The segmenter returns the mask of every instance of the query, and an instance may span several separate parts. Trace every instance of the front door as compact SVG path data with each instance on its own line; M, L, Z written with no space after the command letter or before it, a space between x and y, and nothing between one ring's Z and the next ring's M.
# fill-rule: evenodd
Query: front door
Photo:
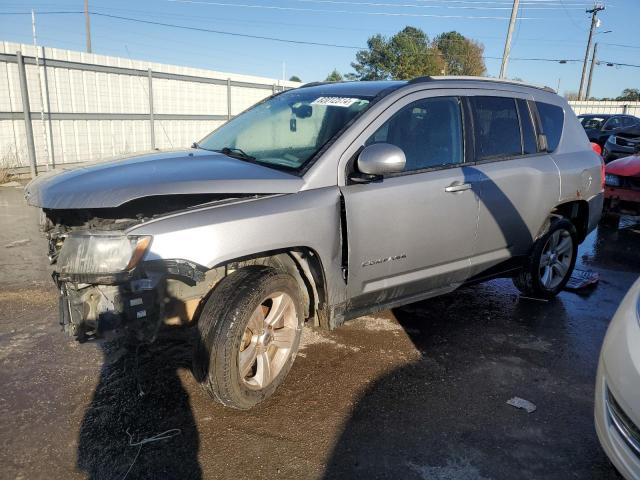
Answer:
M468 173L464 163L463 118L460 100L456 97L435 97L418 99L414 96L396 107L394 114L365 140L365 145L380 142L395 144L403 150L407 160L404 172L387 176L382 181L363 184L348 184L341 188L345 203L348 249L348 310L355 312L373 305L379 305L427 296L429 292L442 292L452 289L468 277L471 254L473 250L477 225L478 201L466 177Z

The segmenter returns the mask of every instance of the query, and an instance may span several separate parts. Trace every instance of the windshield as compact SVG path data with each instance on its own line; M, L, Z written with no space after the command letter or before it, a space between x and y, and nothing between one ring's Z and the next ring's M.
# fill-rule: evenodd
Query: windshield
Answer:
M220 151L230 156L279 168L298 170L338 132L359 113L366 109L371 99L357 97L322 95L298 88L276 96L255 106L214 131L196 145L200 148L215 151Z
M600 117L581 117L580 121L584 129L601 129L605 120L604 118Z

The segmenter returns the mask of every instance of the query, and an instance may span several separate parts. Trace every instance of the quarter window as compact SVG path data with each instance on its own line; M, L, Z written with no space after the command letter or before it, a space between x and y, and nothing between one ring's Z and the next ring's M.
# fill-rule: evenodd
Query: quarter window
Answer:
M513 98L501 97L494 97L474 96L469 98L472 108L474 119L474 133L476 149L476 160L483 160L522 155L521 133L516 103Z
M406 158L405 171L412 171L454 164L463 163L463 135L460 104L458 98L446 97L439 97L420 100L410 104L396 113L369 138L365 145L377 143L389 143L397 146L404 151Z
M542 129L547 139L548 151L553 152L557 147L562 136L564 117L564 112L561 107L541 102L536 102L538 111L542 125Z

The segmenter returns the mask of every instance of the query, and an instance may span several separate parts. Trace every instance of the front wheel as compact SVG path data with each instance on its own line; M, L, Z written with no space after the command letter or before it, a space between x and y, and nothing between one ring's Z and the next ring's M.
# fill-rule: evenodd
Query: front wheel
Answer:
M551 298L557 295L564 287L569 280L574 268L577 254L577 237L575 228L571 222L565 219L553 221L548 232L535 242L530 256L524 269L518 276L513 279L515 285L523 294L535 297Z
M240 269L224 278L216 287L207 301L198 322L200 337L194 352L194 374L205 390L224 405L240 409L249 409L270 396L283 381L291 367L298 349L304 319L301 293L295 278L269 267L251 266Z

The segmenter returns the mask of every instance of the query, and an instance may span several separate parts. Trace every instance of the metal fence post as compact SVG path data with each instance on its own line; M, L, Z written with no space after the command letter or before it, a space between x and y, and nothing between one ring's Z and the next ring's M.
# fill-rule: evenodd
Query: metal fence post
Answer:
M27 82L26 71L23 57L20 51L16 51L16 55L19 77L23 112L24 116L26 139L28 153L30 164L30 173L32 178L35 178L37 174L36 157L33 133Z
M53 133L51 115L50 96L49 89L47 68L46 66L45 47L43 46L41 47L42 55L41 54L43 70L44 86L44 90L46 106L48 121L48 143L50 155L51 163L51 168L55 168L55 157L53 137Z
M231 97L232 93L231 86L231 79L227 77L227 120L230 120L232 115Z
M155 139L154 120L154 113L153 90L152 86L153 80L152 71L149 67L148 72L148 85L149 107L150 134L151 148L156 149Z

